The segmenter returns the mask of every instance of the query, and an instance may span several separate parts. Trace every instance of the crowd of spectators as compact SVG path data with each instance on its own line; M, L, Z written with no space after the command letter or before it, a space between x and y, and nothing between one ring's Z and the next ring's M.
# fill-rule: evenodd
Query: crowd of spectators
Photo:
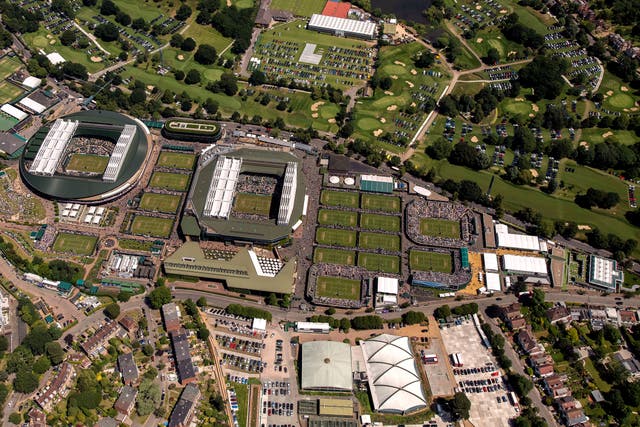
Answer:
M354 280L363 281L363 278L372 273L363 268L355 266L350 266L334 264L322 264L314 264L309 268L308 277L308 283L307 294L311 296L313 304L345 308L351 308L356 309L363 306L362 302L365 296L361 293L367 288L361 286L361 291L360 299L356 300L338 298L322 296L317 295L317 279L324 276L337 277Z
M444 247L458 247L465 246L471 239L471 231L473 215L471 211L463 205L455 203L419 199L413 201L407 205L406 212L406 232L408 237L417 244ZM441 236L427 235L422 233L421 226L422 219L428 218L440 219L452 221L458 221L460 225L461 234L460 238L453 238Z
M446 273L435 271L429 271L417 270L413 268L411 270L412 281L422 281L442 284L450 288L458 288L468 283L471 279L471 269L462 269L462 264L460 251L443 248L431 247L433 248L415 247L414 249L422 251L451 254L453 261L453 273Z
M275 176L254 174L245 173L241 173L237 182L236 191L239 193L244 193L266 195L272 195L276 193L276 189L279 183L279 179Z

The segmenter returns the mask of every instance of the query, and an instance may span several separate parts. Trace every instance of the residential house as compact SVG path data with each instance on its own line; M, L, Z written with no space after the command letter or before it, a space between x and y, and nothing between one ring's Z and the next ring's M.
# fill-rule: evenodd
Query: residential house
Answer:
M75 371L72 365L66 362L63 362L58 371L53 377L52 381L44 388L38 391L34 400L40 407L46 411L49 411L60 399L66 395L67 389L75 375Z
M164 321L165 326L165 330L169 333L177 331L181 328L181 322L180 320L181 316L180 311L176 303L172 302L162 306L162 314Z
M550 376L554 374L554 364L552 363L543 363L545 364L535 365L533 368L535 373L539 376L544 378Z
M632 377L640 377L640 363L629 351L625 350L621 350L613 355L614 359L618 361Z
M516 302L506 306L501 307L500 314L501 318L510 329L515 330L523 328L526 326L526 321L522 315L520 310L522 305Z
M122 318L119 322L120 324L126 331L130 333L136 330L137 328L137 323L131 316L127 315Z
M121 390L118 398L115 403L114 408L121 414L127 416L130 414L135 404L137 394L137 390L132 387L126 384Z
M543 382L543 386L546 393L555 399L567 396L571 396L571 391L565 384L565 377L555 374L544 378Z
M620 310L619 312L619 316L620 322L624 325L632 325L637 323L638 321L637 316L635 311L629 310Z
M196 384L187 384L179 398L169 418L167 426L170 427L185 427L189 425L193 416L201 395L199 388Z
M29 411L28 416L29 414L29 422L28 426L31 427L45 427L47 426L46 421L46 415L41 411L35 408L34 408Z
M120 423L113 418L109 417L107 418L103 418L98 421L95 425L95 427L119 427Z
M555 400L558 407L558 411L566 425L570 427L584 423L588 421L588 417L586 417L579 401L569 395Z
M555 324L560 323L567 324L572 321L572 316L570 311L564 306L559 305L551 308L546 312L548 318L551 324Z
M193 364L191 356L187 333L183 328L179 331L170 333L170 337L174 353L176 370L180 383L184 385L185 384L196 381L196 370Z
M123 380L123 383L127 385L131 385L136 382L139 376L139 372L137 367L132 353L126 353L120 355L117 360L119 372L120 372Z
M605 399L600 390L594 390L590 393L592 400L596 403L601 403L605 401Z
M119 324L114 321L108 322L102 327L92 336L80 345L82 349L90 358L94 358L101 354L106 353L106 345L110 339L122 333L123 331Z
M544 348L539 344L537 342L529 330L525 329L519 331L515 338L517 343L518 343L525 353L531 356L539 355L544 353Z

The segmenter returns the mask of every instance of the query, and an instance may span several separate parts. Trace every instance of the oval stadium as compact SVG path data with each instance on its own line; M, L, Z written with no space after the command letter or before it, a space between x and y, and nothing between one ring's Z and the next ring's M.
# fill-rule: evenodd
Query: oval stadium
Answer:
M78 112L63 117L42 126L28 142L20 160L20 173L25 184L36 193L47 198L63 201L73 201L87 203L102 203L115 199L133 188L140 178L151 152L151 136L147 127L139 120L116 112L95 110Z

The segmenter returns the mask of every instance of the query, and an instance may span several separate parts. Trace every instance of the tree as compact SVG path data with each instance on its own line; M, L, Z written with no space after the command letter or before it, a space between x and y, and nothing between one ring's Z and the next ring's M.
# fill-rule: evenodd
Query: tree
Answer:
M100 10L100 14L107 16L114 15L120 10L112 0L103 0L101 6Z
M32 367L34 373L40 375L44 373L51 367L51 363L49 359L45 356L40 356L34 363Z
M149 294L149 301L152 308L157 309L161 308L165 304L171 302L172 298L171 292L169 288L165 286L160 286L155 289Z
M209 330L207 328L204 324L201 324L197 331L197 337L201 340L205 341L209 338L210 334Z
M390 89L393 83L393 80L388 76L381 79L380 78L379 84L381 89L385 90L385 91Z
M103 23L96 26L94 30L94 35L102 40L106 42L115 41L119 39L119 34L118 27L111 23L107 22L108 23Z
M532 389L533 389L533 385L531 381L527 378L521 375L513 373L508 374L509 382L514 390L518 396L522 397L527 396Z
M177 69L178 70L174 70L174 76L177 81L181 81L184 80L185 76L185 75L184 71Z
M449 306L448 305L444 305L440 307L439 307L434 310L434 317L438 319L445 319L451 316L451 310Z
M170 42L170 46L176 48L180 48L184 42L184 38L180 33L176 33L171 37Z
M273 306L277 305L278 301L278 300L275 294L274 293L270 293L267 297L265 302L266 302L267 305L271 305Z
M264 84L266 81L266 76L262 71L258 70L254 70L248 80L249 84L254 86L258 86Z
M146 99L146 92L144 88L137 88L133 89L129 97L130 102L133 104L141 104L145 103Z
M116 14L115 21L124 26L128 26L131 24L132 20L131 16L119 10Z
M195 84L200 82L201 80L201 76L199 71L195 69L191 69L187 74L184 81L187 84Z
M14 390L18 392L27 394L31 393L37 389L39 381L37 377L28 367L24 367L17 372L13 382Z
M136 402L136 411L139 416L145 416L151 413L160 403L161 393L159 387L150 379L144 379L141 383L138 389L138 394Z
M431 66L435 61L435 59L434 55L430 52L425 50L426 51L422 51L419 55L417 55L414 61L415 66L421 68L427 68Z
M520 70L519 79L523 87L530 87L535 90L532 96L534 100L547 99L554 99L560 94L564 85L564 81L561 75L568 69L568 63L562 57L540 56L536 56L532 61Z
M423 312L413 311L409 311L402 314L402 321L403 323L408 325L419 324L425 321L426 319L425 315Z
M112 319L116 319L120 314L120 307L118 303L113 302L109 304L105 307L104 311L107 316Z
M149 357L153 355L154 351L154 347L150 344L144 344L142 347L142 351L145 356Z
M76 33L70 30L66 30L61 34L60 39L61 44L65 46L69 46L73 44L76 40Z
M149 30L149 24L143 19L145 18L135 18L131 23L131 27L132 29L145 32Z
M216 114L219 108L219 103L211 98L208 98L203 105L202 105L208 114Z
M2 335L1 337L0 335L0 354L1 354L7 351L9 347L9 342L6 336Z
M196 302L197 306L200 307L205 307L208 305L207 302L206 298L203 296L204 297L200 297Z
M46 347L46 353L50 360L52 365L57 365L61 363L64 359L65 354L64 351L59 343L55 341L46 344L45 349Z
M8 419L12 424L18 425L22 422L22 418L21 414L17 412L12 412L14 413L11 413Z
M85 66L81 64L72 62L65 62L62 67L62 71L65 75L83 80L86 80L88 76L87 70ZM51 263L49 263L49 267L51 270ZM69 266L66 266L67 271Z
M184 40L180 46L181 50L188 52L190 52L194 50L196 46L196 42L193 38L189 37L185 39Z
M119 302L128 302L132 295L132 292L120 291L116 297Z
M486 57L482 58L485 63L489 65L494 65L498 63L500 59L500 55L498 50L494 48L490 48L487 52L487 53Z
M471 407L471 403L465 394L461 392L456 392L451 402L451 408L453 413L457 419L469 419L469 411Z
M426 148L426 152L432 159L439 160L448 158L451 153L453 149L453 145L444 137L439 137L430 145Z
M210 65L216 62L217 57L217 53L216 49L212 46L207 44L200 44L193 58L199 63L203 65Z
M348 333L351 327L351 322L349 318L342 318L340 321L340 328L344 333Z
M192 12L192 8L185 4L182 4L176 12L175 19L180 21L184 21L188 19L191 16Z

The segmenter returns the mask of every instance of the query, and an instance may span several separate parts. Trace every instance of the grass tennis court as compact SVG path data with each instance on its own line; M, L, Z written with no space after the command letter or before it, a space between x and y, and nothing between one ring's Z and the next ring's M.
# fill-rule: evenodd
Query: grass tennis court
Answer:
M357 233L354 231L337 229L321 228L316 229L316 241L321 244L325 244L335 246L351 247L355 247L357 239L356 238Z
M358 208L359 204L359 193L351 192L334 191L328 190L323 190L321 194L321 204L331 206L335 206L351 208Z
M144 193L140 202L139 207L141 210L154 211L168 213L176 213L180 204L181 197L177 195L153 193Z
M332 225L338 225L350 227L355 227L357 224L358 215L357 212L344 211L324 209L320 209L318 216L318 223L325 225L329 224Z
M337 277L322 276L317 278L316 295L322 297L337 298L355 300L360 299L360 293L361 281Z
M160 153L157 163L157 166L172 168L185 169L192 169L195 161L195 154L170 152L164 151Z
M370 271L377 271L387 273L399 273L400 267L400 258L396 256L385 255L365 252L358 252L358 265Z
M150 187L155 188L179 191L185 191L187 188L189 180L189 176L187 175L174 173L162 172L154 172L151 178L150 183Z
M325 263L347 265L355 265L355 260L356 256L354 251L344 250L329 248L316 248L314 252L314 263Z
M156 237L167 238L171 233L173 225L173 219L165 218L152 217L141 215L136 215L131 225L131 233L139 235L146 235Z
M5 103L9 102L18 96L23 93L23 90L7 81L0 81L0 102Z
M72 155L66 167L67 170L90 173L101 174L105 171L109 161L109 156L101 156L97 155L76 153Z
M461 233L460 225L459 221L441 219L431 218L423 218L420 222L420 233L424 235L448 238L461 238Z
M14 126L19 122L18 120L12 117L11 117L4 113L0 113L0 131L6 131L10 129Z
M0 79L5 79L16 71L23 66L22 62L16 57L4 56L0 61Z
M268 216L271 208L272 196L268 195L264 195L243 193L238 193L235 198L233 208L234 212L266 216Z
M319 14L323 9L325 2L324 0L272 0L271 9L291 11L295 16L304 16L309 17L315 13Z
M376 195L372 194L363 194L361 200L361 208L369 210L387 212L401 212L401 203L399 197L389 196Z
M56 252L72 253L78 255L91 255L95 248L97 241L97 237L93 236L76 234L73 233L59 232L56 237L53 246L53 250Z
M425 271L432 271L451 274L453 270L453 261L451 253L426 252L424 251L411 251L409 259L410 268L414 270Z
M363 213L360 217L360 227L366 229L374 230L393 231L400 231L400 217L396 216Z
M392 251L400 251L400 237L395 235L377 233L361 232L359 235L359 247L366 249L382 249Z

